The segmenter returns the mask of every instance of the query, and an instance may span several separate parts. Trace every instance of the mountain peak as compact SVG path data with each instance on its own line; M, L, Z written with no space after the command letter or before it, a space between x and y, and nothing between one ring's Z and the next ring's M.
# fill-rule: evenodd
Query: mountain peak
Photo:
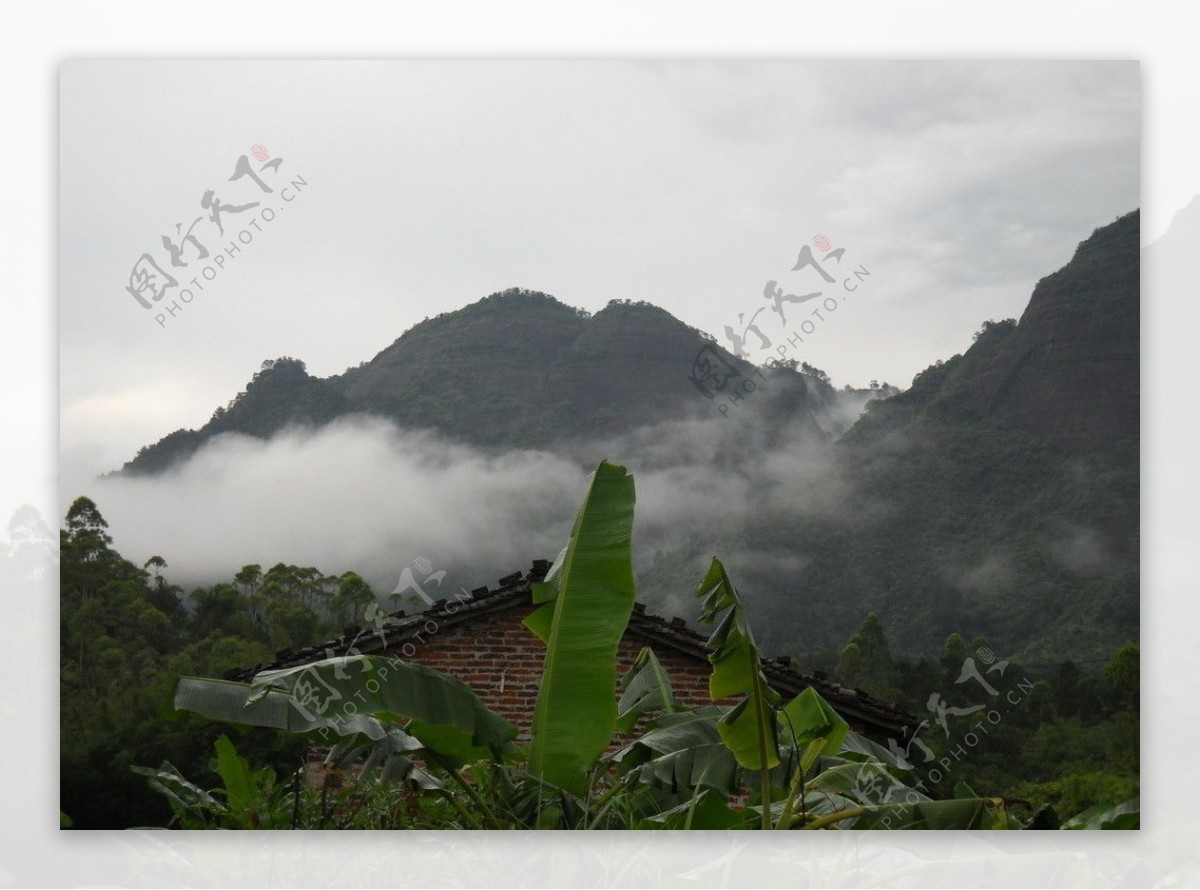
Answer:
M358 412L389 418L408 428L428 428L467 443L488 447L543 447L564 440L621 434L651 423L715 413L688 379L698 350L706 346L717 350L727 362L748 372L748 365L714 344L711 338L645 300L613 300L594 315L541 291L512 287L488 295L458 310L423 320L366 363L328 380L308 376L301 361L286 358L265 364L243 392L199 430L183 430L144 450L124 468L128 472L156 472L195 451L209 436L232 430L267 437L290 422L317 424L347 413ZM808 397L803 381L786 389L789 411ZM811 418L811 405L799 404L802 415ZM758 402L768 406L772 396L764 394Z
M890 426L923 413L971 418L992 418L1063 447L1087 451L1137 439L1139 427L1140 214L1135 210L1096 230L1078 246L1068 264L1038 282L1020 321L986 322L968 351L919 374L907 392L875 410L858 433L863 436L879 425Z

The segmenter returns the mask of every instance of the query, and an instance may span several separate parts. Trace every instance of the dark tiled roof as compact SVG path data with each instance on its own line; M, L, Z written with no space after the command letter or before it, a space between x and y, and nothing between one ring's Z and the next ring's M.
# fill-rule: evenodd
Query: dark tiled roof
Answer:
M426 626L434 621L439 629L451 627L530 602L531 584L543 580L550 567L550 562L536 559L529 574L514 573L501 579L496 588L481 587L471 591L469 595L436 601L429 609L413 614L402 611L393 613L377 625L365 628L354 626L345 628L339 637L311 646L277 652L275 661L245 669L236 669L225 673L225 679L247 682L260 672L300 666L320 659L353 654L371 655L398 649L430 632Z
M317 645L278 652L274 663L226 672L225 678L247 682L261 671L297 667L324 658L353 654L391 653L431 632L427 627L432 621L439 630L470 622L520 606L531 605L531 584L542 581L551 566L547 560L535 560L528 574L516 573L501 578L496 588L481 587L464 596L440 600L420 613L395 612L371 628L349 627L340 636ZM787 657L763 660L763 670L774 689L793 696L811 685L844 717L903 735L904 728L917 726L917 719L896 705L874 697L864 691L839 685L821 671L806 675L792 668ZM666 619L647 612L643 603L636 603L626 633L651 645L664 646L708 662L707 637L689 628L682 618Z
M794 696L808 687L814 687L843 717L852 718L890 730L902 737L904 728L918 725L917 719L893 703L885 702L860 689L854 689L837 684L824 672L806 674L794 669L788 656L762 660L763 671L773 688L787 696ZM668 646L707 662L708 656L707 637L689 628L683 620L678 618L667 619L647 613L643 604L637 603L629 624L629 632L649 643Z

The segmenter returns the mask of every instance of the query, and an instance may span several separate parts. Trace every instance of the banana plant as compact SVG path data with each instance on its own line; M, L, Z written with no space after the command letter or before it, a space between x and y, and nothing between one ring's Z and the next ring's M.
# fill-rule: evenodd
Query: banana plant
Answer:
M744 696L740 702L721 717L717 726L720 737L742 767L759 772L763 807L762 828L770 828L770 770L779 764L776 707L781 697L769 684L761 668L762 656L752 634L741 598L720 560L714 557L708 572L694 593L701 601L701 622L711 626L720 618L708 642L712 667L709 689L711 699L715 702L737 695Z
M1102 804L1096 805L1087 809L1063 823L1062 828L1069 830L1130 830L1140 828L1140 802L1137 797L1113 806Z
M236 725L267 727L300 734L320 743L342 743L342 751L373 746L368 762L382 766L384 776L414 781L433 791L441 787L412 761L417 756L438 766L458 786L491 827L501 827L492 810L481 798L477 789L460 774L466 764L483 761L498 762L511 752L517 728L487 708L469 687L460 680L418 664L373 656L351 656L326 659L299 667L259 673L249 684L193 677L180 677L173 691L166 715L174 718L185 712ZM476 827L483 825L468 808L458 807L465 819Z
M850 732L848 724L813 687L805 689L784 706L762 672L762 661L740 595L720 560L715 558L695 594L702 602L701 620L716 627L710 638L710 697L715 703L740 694L740 702L682 711L674 707L650 723L645 733L609 758L626 770L626 777L689 797L650 821L668 824L725 823L730 818L707 795L728 796L747 786L756 774L759 782L759 805L748 809L762 829L816 828L840 825L916 828L941 826L956 820L964 827L977 827L992 815L994 824L1007 827L1010 820L1002 800L981 799L969 791L953 802L934 801L897 779L907 769L887 751ZM656 662L640 656L625 684L626 694L638 689L637 702L675 702L667 679ZM630 707L630 717L642 713Z
M278 789L275 771L269 767L252 771L247 761L239 755L233 744L224 734L215 741L215 768L223 786L210 792L201 789L183 777L173 765L166 761L157 769L133 766L132 771L147 777L151 786L166 797L181 826L185 828L207 827L211 825L240 829L258 829L283 827L285 815L282 797L276 793Z
M460 764L480 758L501 758L517 735L516 727L487 708L471 689L460 680L418 664L374 656L349 656L320 660L307 665L257 674L250 683L181 676L173 689L166 716L173 717L188 711L219 722L273 728L326 741L359 735L381 742L400 729L412 740L410 750L425 750Z
M633 477L622 467L602 461L592 476L567 544L554 562L543 583L533 586L533 601L541 606L524 622L547 646L531 727L528 771L541 780L580 795L587 791L590 773L612 738L617 726L617 653L635 602L631 547L635 491Z
M630 732L641 717L647 713L661 711L669 714L683 710L675 699L669 676L650 647L643 647L627 672L622 676L619 687L621 692L617 705L616 729L624 734Z

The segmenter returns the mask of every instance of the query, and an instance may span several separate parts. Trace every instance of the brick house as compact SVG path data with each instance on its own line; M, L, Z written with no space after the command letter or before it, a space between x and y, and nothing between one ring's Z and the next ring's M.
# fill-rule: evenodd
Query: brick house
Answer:
M538 559L527 574L516 573L501 579L495 588L480 588L451 600L440 600L426 611L410 615L402 611L380 620L374 628L347 628L341 637L314 646L279 652L274 663L226 673L227 678L247 682L259 671L294 667L325 658L348 654L381 655L417 662L456 677L471 687L488 706L520 729L519 741L527 741L546 647L521 621L533 610L531 584L543 579L551 564ZM626 672L643 646L651 647L670 677L677 701L688 708L710 704L708 683L711 667L708 660L707 637L690 630L682 618L666 619L650 614L640 602L635 606L618 651L618 675ZM764 659L763 672L785 701L812 685L854 730L885 746L889 737L899 741L918 721L898 706L881 701L863 691L840 686L823 673L804 674L792 669L787 658Z

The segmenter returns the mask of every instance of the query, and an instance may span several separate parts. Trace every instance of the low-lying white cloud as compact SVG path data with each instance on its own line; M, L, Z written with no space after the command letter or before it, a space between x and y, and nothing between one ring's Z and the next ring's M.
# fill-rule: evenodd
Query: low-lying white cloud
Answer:
M436 568L454 569L443 586L478 585L527 567L533 558L553 558L564 543L586 488L586 476L601 458L626 463L636 479L635 563L641 567L685 538L700 539L716 550L740 531L749 510L773 509L814 513L844 520L860 503L837 470L828 443L795 426L773 437L754 419L667 422L620 437L554 452L526 450L494 454L376 418L354 415L318 429L290 428L266 441L233 433L215 437L187 460L158 476L101 478L82 491L64 492L65 504L81 493L92 497L109 523L115 547L139 564L157 553L167 559L169 579L188 588L229 579L245 563L313 565L329 575L354 569L369 579L382 596L390 592L403 568L422 556Z

